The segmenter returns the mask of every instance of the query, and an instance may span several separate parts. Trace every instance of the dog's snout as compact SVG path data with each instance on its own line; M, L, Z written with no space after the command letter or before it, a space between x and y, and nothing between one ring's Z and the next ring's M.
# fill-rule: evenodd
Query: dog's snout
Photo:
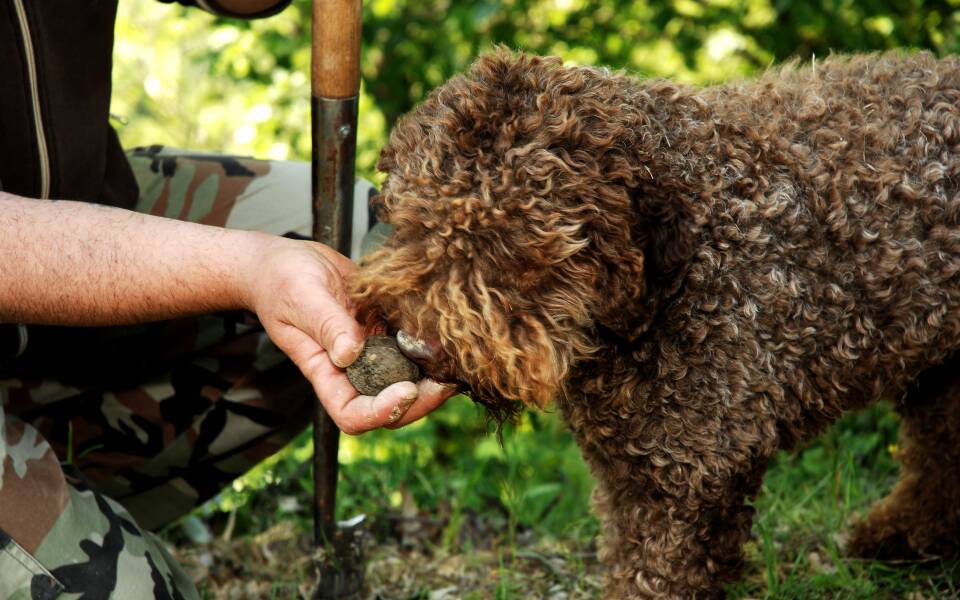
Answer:
M419 339L401 330L399 330L396 336L398 346L402 353L412 360L419 363L435 361L439 357L440 351L439 343L426 340Z

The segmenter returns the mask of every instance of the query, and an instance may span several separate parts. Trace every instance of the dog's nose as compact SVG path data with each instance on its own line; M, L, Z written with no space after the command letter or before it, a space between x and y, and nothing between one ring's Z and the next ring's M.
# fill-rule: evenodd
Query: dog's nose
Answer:
M401 330L396 333L397 344L402 353L415 362L430 362L436 360L440 353L440 347L438 343L419 339Z

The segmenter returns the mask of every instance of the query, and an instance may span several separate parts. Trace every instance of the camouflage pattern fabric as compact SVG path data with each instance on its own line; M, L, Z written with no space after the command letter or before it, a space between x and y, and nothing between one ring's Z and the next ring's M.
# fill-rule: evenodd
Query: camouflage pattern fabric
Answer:
M272 343L249 314L223 314L133 327L99 328L30 327L28 349L12 363L0 365L0 599L80 598L85 600L188 599L199 597L193 583L150 532L178 518L216 494L238 476L285 445L309 423L313 399L309 384ZM133 149L128 155L141 190L138 211L220 226L284 233L310 233L309 165L192 153L154 147ZM355 218L366 228L364 213L373 186L362 180L357 186Z

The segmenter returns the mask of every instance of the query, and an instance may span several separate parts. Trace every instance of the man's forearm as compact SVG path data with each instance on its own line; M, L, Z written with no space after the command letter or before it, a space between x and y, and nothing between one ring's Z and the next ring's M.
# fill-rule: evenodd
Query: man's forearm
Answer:
M357 269L349 259L321 244L244 231L222 229L77 202L28 200L0 192L0 322L76 325L104 325L140 322L239 308L252 309L275 344L288 355L311 382L326 410L344 432L358 433L385 425L398 426L418 419L438 406L454 391L429 380L395 383L373 398L359 396L341 369L354 362L363 345L363 330L351 315L344 281Z
M0 192L0 322L88 325L120 324L246 307L244 276L250 271L247 263L269 239L261 234L223 229L150 216L129 211L69 201L36 201Z

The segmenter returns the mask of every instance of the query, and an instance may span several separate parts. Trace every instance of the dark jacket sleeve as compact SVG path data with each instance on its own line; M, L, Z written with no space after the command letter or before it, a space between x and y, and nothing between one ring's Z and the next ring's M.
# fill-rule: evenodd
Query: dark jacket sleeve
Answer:
M223 5L220 0L158 0L165 3L177 3L186 6L198 7L211 13L219 16L248 19L261 18L271 16L280 12L288 6L292 0L264 0L268 6L259 12L253 13L243 14L232 11Z

